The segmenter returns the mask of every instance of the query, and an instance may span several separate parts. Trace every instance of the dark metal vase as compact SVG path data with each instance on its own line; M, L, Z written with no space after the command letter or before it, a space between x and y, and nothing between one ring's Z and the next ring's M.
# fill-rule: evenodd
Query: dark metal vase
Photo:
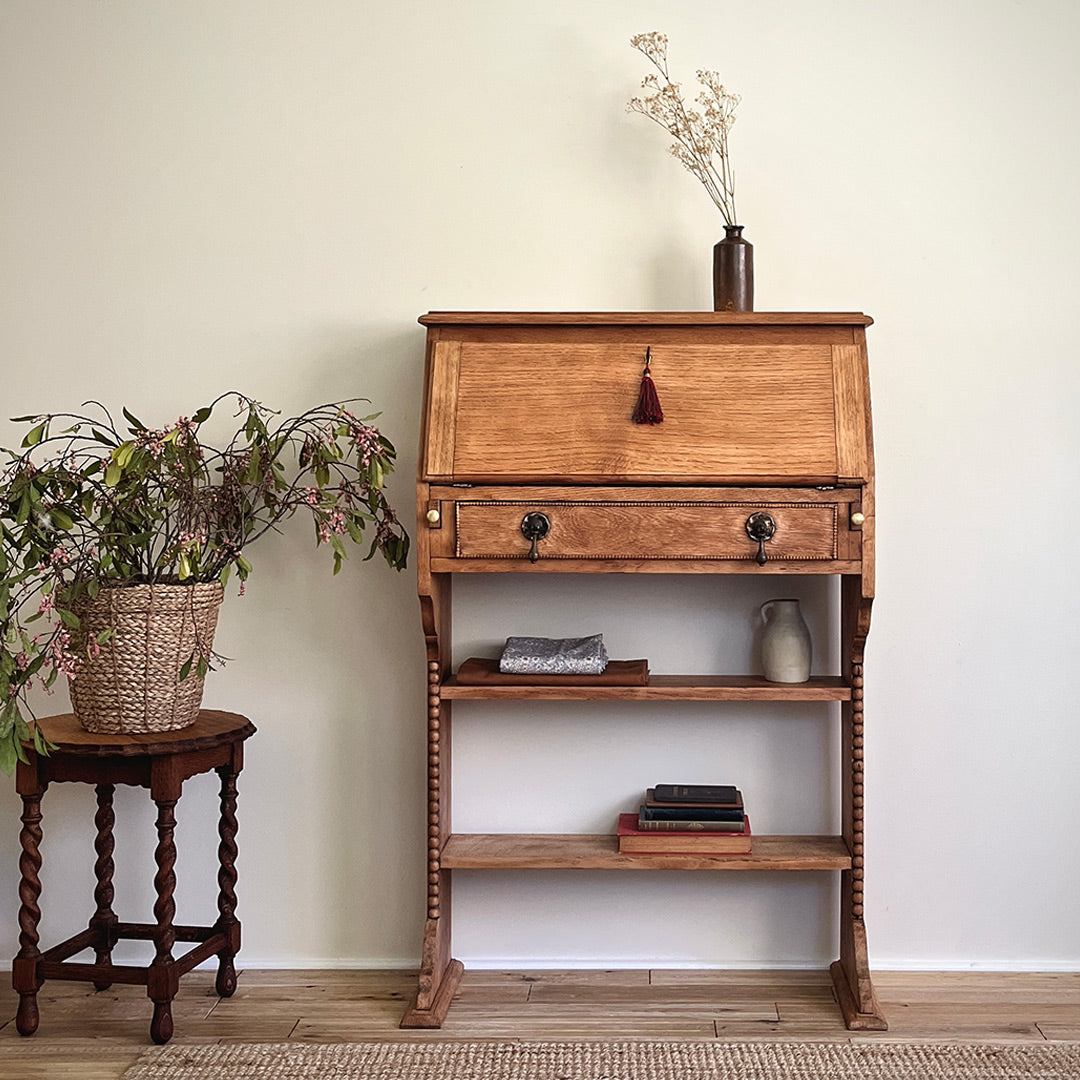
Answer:
M713 295L715 311L752 311L754 290L753 245L742 237L743 225L725 225L725 237L713 246Z

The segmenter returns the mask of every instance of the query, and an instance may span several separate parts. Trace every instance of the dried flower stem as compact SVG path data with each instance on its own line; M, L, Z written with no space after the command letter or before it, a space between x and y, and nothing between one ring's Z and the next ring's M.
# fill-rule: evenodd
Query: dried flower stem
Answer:
M728 152L728 133L735 120L735 110L741 99L725 89L716 71L698 70L696 76L703 89L695 100L702 111L687 107L682 96L680 84L670 78L667 61L667 36L658 32L634 35L630 44L648 59L659 73L645 76L642 86L649 94L631 99L626 110L639 113L661 126L676 140L669 150L701 182L728 225L737 224L734 178Z

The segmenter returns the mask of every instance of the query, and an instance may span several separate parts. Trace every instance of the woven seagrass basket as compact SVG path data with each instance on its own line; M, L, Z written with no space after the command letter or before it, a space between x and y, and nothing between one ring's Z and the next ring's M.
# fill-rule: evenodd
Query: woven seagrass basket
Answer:
M72 633L72 646L76 656L75 675L69 682L73 711L85 730L97 733L122 734L157 733L180 729L194 723L201 705L204 679L193 672L181 681L180 670L195 650L209 658L224 588L219 582L188 585L164 584L102 588L95 599L86 598L75 607L81 626ZM94 658L87 648L103 630L115 630Z

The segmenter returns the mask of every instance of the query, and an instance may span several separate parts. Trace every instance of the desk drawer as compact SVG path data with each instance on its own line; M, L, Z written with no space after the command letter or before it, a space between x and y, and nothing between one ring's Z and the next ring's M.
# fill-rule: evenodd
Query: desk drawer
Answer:
M754 514L766 514L773 524L773 534L763 545L767 560L835 560L838 556L838 504L823 502L742 501L522 500L457 500L455 504L455 556L460 559L529 559L532 542L523 535L522 522L529 514L542 514L548 521L547 535L537 541L536 553L540 560L756 560L760 545L748 535L747 521Z

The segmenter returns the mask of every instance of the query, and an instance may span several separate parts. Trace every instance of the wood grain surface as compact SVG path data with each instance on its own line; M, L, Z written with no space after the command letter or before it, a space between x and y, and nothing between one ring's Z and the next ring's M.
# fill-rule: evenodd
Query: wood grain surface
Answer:
M507 1038L545 1041L575 1039L684 1039L948 1042L1037 1042L1080 1039L1080 973L874 972L874 982L891 1027L887 1033L847 1031L837 1008L827 972L815 970L595 970L467 971L441 1030L399 1030L400 1013L417 984L414 970L243 970L231 1000L215 995L213 972L194 972L185 979L173 1004L179 1026L172 1043L395 1040L466 1040ZM99 993L82 984L45 984L41 1028L31 1039L14 1032L15 994L0 980L0 1080L117 1080L147 1048L145 991L122 985Z

